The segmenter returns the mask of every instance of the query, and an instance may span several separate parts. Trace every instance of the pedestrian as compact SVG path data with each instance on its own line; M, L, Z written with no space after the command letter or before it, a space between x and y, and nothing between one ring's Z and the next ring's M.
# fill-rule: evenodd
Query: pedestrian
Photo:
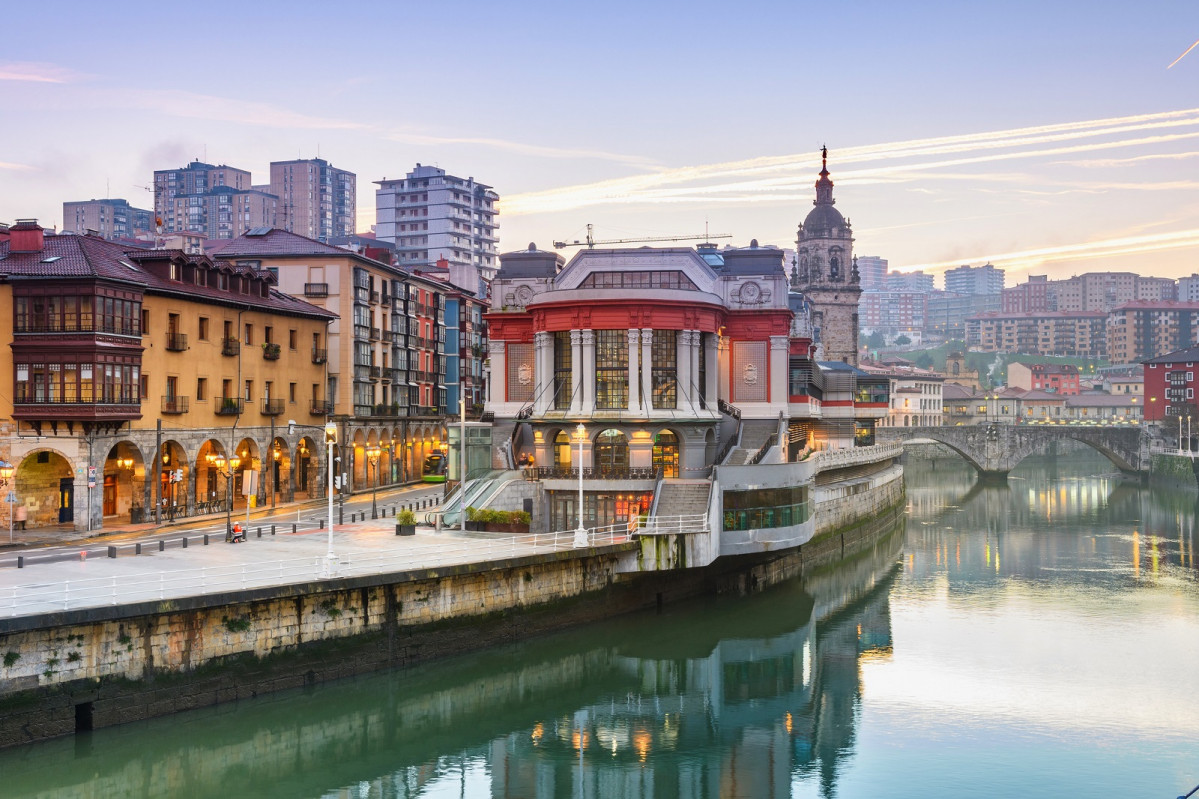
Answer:
M22 530L26 530L27 513L27 509L25 505L17 505L15 511L14 521L18 529Z

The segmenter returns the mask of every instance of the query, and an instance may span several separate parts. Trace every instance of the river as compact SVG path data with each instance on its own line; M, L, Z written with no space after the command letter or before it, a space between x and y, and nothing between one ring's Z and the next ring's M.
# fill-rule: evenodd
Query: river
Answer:
M1148 489L1122 482L1102 457L1086 452L1026 460L1003 486L980 486L960 459L909 460L907 524L849 562L759 594L683 603L484 653L0 752L0 795L7 797L443 797L961 797L1175 797L1199 784L1199 592L1194 559L1197 493L1192 489Z

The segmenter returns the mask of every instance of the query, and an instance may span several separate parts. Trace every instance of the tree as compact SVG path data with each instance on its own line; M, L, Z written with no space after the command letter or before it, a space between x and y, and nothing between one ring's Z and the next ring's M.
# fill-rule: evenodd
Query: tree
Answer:
M930 369L934 364L934 358L927 352L922 352L915 360L915 364L919 367L925 369Z
M885 347L885 337L881 332L876 330L869 335L866 340L867 347L871 349L879 349Z
M911 339L904 334L900 334L894 341L895 345L900 346L906 346L911 344Z

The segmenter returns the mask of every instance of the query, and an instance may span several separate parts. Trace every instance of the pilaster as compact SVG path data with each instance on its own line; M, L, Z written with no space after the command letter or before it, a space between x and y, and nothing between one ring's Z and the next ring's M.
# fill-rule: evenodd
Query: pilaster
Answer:
M653 410L652 354L653 330L649 328L641 329L641 377L642 395L641 399L642 411L647 416L651 414Z
M639 329L630 329L627 331L629 348L628 357L628 410L631 415L639 411L639 376L637 362Z
M582 389L580 398L583 415L590 416L594 414L595 408L596 377L595 338L593 329L583 329L581 337L581 342L583 358Z
M584 370L582 351L582 338L583 334L581 330L570 330L572 352L571 365L571 389L570 412L573 416L582 413L582 385Z

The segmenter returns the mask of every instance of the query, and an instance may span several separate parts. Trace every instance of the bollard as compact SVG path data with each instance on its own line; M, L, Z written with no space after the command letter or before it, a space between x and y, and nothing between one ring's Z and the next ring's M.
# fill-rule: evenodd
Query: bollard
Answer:
M203 539L203 545L208 547L209 543L209 534L204 534Z
M140 542L135 544L135 553L136 555L140 555L142 551L142 545Z
M117 550L116 546L107 546L107 557L114 559L117 557Z
M270 533L273 537L276 533L276 525L272 524L270 529Z
M325 521L323 518L319 520L319 524L318 529L324 529Z
M24 556L18 556L17 561L17 568L24 568Z
M182 548L187 548L188 546L188 539L185 535L182 539Z
M159 551L161 552L165 550L165 540L159 540L158 545L159 543Z
M296 534L297 530L297 525L298 524L294 523L291 525L292 529L291 531L293 535Z
M339 508L338 517L338 524L344 524L344 508Z
M257 538L261 538L262 536L262 528L258 527L256 533L257 531Z

